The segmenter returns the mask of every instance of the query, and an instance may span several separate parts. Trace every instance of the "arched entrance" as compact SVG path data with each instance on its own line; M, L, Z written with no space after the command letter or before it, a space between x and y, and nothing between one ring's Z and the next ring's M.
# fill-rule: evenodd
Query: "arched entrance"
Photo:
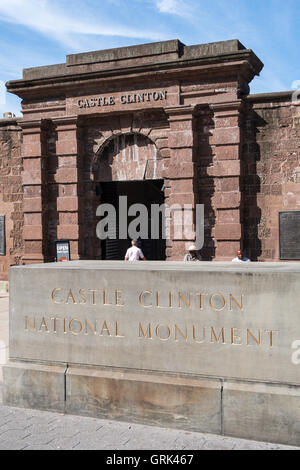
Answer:
M114 220L109 219L110 215L106 212L107 227L106 225L107 238L101 241L101 258L111 260L123 259L131 241L127 228L135 226L136 230L140 234L139 243L145 255L148 260L165 260L165 240L163 236L163 230L164 218L160 211L156 212L158 218L154 220L153 213L153 207L159 208L164 202L163 162L155 145L148 137L137 133L115 134L100 147L97 152L93 167L94 180L96 184L96 192L99 204L108 204L114 207L115 211L111 216ZM136 222L141 215L137 205L142 205L143 227ZM110 230L115 224L116 230Z

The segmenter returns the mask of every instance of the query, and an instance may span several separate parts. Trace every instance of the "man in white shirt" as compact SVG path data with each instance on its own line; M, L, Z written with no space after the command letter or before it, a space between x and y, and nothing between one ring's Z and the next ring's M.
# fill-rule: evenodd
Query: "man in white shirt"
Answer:
M132 262L141 260L146 261L146 259L141 249L137 247L137 242L136 240L132 240L132 247L127 250L125 257L125 261L129 261Z
M243 251L241 250L237 250L237 257L232 260L232 262L250 262L250 260L246 257L243 255Z

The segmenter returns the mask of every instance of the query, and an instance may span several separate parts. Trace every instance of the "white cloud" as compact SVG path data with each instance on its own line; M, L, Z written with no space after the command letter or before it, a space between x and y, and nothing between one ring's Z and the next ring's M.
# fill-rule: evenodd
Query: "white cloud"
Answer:
M178 14L180 5L178 0L158 0L156 3L158 8L160 12L165 13L173 13Z
M95 16L82 15L87 12L85 8L80 18L70 12L70 3L65 4L65 11L62 7L64 2L51 1L47 0L10 0L0 2L0 19L10 23L22 25L36 31L73 49L77 49L79 44L78 35L105 36L117 36L131 38L146 38L152 40L158 40L165 39L160 32L156 32L154 29L148 30L142 28L133 28L110 22L107 18L99 18L99 13Z
M159 12L169 14L177 15L185 18L189 18L192 19L192 16L191 7L186 1L182 0L155 0L155 4Z

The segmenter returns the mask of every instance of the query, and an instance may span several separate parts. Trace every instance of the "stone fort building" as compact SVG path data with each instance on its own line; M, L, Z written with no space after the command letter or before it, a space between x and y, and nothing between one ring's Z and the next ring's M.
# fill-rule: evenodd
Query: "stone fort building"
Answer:
M95 234L98 221L96 210L101 201L117 205L118 195L127 195L129 204L140 202L146 204L205 204L205 239L203 254L205 260L231 261L239 247L243 247L252 261L276 261L283 259L280 252L280 212L295 214L293 226L297 227L297 214L300 204L300 103L292 99L292 92L249 95L249 84L264 66L251 49L247 49L237 40L190 46L185 46L178 39L162 42L115 49L68 55L63 64L24 69L22 79L8 82L6 90L21 97L23 118L0 119L0 214L2 218L1 233L0 280L7 280L9 265L55 261L55 240L70 240L71 259L123 259L128 240L100 241ZM186 240L177 239L172 229L170 240L144 240L143 247L148 259L183 260ZM285 242L292 259L300 258L292 239Z

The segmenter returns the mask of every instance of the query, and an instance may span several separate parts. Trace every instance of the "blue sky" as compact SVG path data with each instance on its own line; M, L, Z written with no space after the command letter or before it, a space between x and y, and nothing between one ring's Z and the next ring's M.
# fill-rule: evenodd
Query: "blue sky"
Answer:
M282 91L293 89L292 83L300 79L299 43L300 15L299 0L209 0L130 0L0 0L0 36L1 40L0 59L0 80L4 81L22 78L22 69L27 67L52 64L64 62L66 54L117 47L178 38L187 45L234 39L238 39L248 48L252 48L265 65L263 73L251 83L251 93ZM6 94L6 104L0 104L0 118L4 111L13 111L20 116L20 100L12 95Z

